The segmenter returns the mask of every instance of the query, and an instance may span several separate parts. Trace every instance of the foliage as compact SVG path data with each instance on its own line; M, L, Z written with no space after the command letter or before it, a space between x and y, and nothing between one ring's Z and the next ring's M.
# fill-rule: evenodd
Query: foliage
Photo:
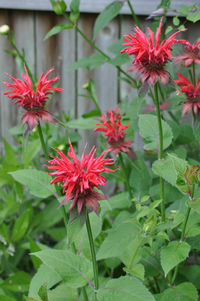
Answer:
M0 301L64 301L87 300L162 301L169 300L198 301L200 285L198 280L200 275L199 257L200 247L199 241L200 233L200 196L199 113L196 114L195 104L199 102L200 93L198 89L199 63L194 61L190 66L173 64L173 68L179 68L191 81L190 90L182 91L182 87L172 85L175 78L171 62L166 68L171 74L171 81L166 86L158 82L153 86L134 78L135 73L127 73L123 65L133 61L126 53L121 54L123 39L116 40L105 53L95 44L95 40L101 30L120 13L124 1L113 1L99 14L94 25L93 40L90 40L78 26L80 0L70 1L70 12L66 12L67 7L64 0L50 0L56 14L64 16L66 23L55 25L45 36L45 40L65 30L75 29L95 51L88 57L79 58L71 67L69 71L84 68L91 70L108 63L118 70L119 80L124 81L138 94L133 99L128 95L120 101L119 106L107 112L102 112L94 79L90 79L84 86L85 94L78 94L78 99L91 99L95 109L74 120L69 112L63 112L56 124L45 123L36 127L29 136L25 136L25 129L20 124L8 131L9 136L3 139L2 155L0 159L0 288ZM98 215L84 207L79 216L76 207L70 210L71 200L62 207L64 196L62 192L65 179L51 186L52 177L47 173L48 160L57 156L56 148L64 158L72 142L74 150L78 153L81 136L78 131L87 130L92 131L99 126L95 123L101 124L104 136L99 136L97 156L107 148L106 156L115 158L115 164L111 173L103 173L114 191L107 199L101 200ZM162 39L173 30L185 29L185 20L195 23L200 20L199 4L188 6L180 4L180 11L176 11L171 23L162 33ZM3 33L13 49L6 51L14 56L23 72L25 67L35 90L37 81L28 64L24 51L17 48L13 34L7 29ZM161 1L158 9L149 16L151 29L155 32L158 24L160 14L166 15L170 7L170 1ZM181 117L181 104L191 106L191 98L186 98L189 92L197 93L198 97L192 99L192 106L188 108L192 114L192 125L183 123ZM138 134L144 145L139 149L129 146ZM134 12L131 1L127 2L134 20L139 27L138 19ZM198 48L200 57L200 48L198 42L193 46ZM83 167L81 171L83 178L85 171ZM85 184L85 178L78 182ZM165 15L162 22L166 25ZM94 193L100 193L95 187ZM77 174L72 176L71 183ZM90 190L94 188L90 182ZM151 98L152 105L148 105ZM194 50L193 57L197 54Z

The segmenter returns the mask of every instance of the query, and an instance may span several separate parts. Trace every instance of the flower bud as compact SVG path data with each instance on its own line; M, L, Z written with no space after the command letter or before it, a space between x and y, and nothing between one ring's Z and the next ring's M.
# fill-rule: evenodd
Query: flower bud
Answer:
M65 2L64 0L60 0L54 1L56 0L50 0L54 11L57 15L61 15L65 12L67 7Z
M10 30L9 26L5 24L5 25L0 26L0 34L3 35L7 35L8 34Z

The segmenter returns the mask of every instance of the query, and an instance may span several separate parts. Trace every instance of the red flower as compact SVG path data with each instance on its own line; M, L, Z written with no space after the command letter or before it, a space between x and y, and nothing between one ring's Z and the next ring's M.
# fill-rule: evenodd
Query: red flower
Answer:
M185 67L189 67L194 63L200 64L200 48L199 43L200 45L200 39L199 41L192 44L191 44L187 41L186 41L184 49L185 49L185 53L175 58L175 62L179 62L185 66Z
M16 99L15 104L18 104L18 106L22 106L27 112L23 114L23 125L27 122L27 131L33 130L38 123L39 119L40 119L46 122L54 122L52 115L44 109L47 100L49 100L49 95L53 94L52 90L53 91L63 91L63 89L56 87L51 86L51 84L56 82L60 78L56 77L52 78L54 79L48 80L47 78L49 74L54 69L50 69L45 75L43 72L36 86L35 92L33 88L32 82L28 74L26 67L25 68L25 75L21 74L22 79L16 79L10 75L11 80L12 79L14 83L3 82L4 85L13 89L3 94L12 99Z
M55 157L51 160L47 162L53 165L47 167L51 170L56 170L53 172L47 174L51 175L56 176L51 182L51 184L61 182L63 189L63 193L66 193L66 198L62 201L61 205L65 204L72 200L72 203L69 209L71 211L76 205L79 216L84 205L91 210L95 211L97 214L99 207L98 200L106 199L104 195L96 191L94 191L94 187L105 186L107 179L103 176L99 174L106 171L115 172L115 170L109 169L103 165L110 165L114 164L114 160L109 158L105 159L103 158L106 153L107 152L103 152L99 157L94 157L96 152L95 146L93 147L89 154L85 156L85 151L84 149L80 162L77 158L74 152L72 145L70 144L68 153L68 157L64 155L61 151L57 150L57 153L61 158Z
M125 140L125 135L124 130L128 128L130 124L126 125L122 125L121 123L121 119L122 117L119 112L119 108L117 107L113 110L107 111L107 115L102 115L101 119L100 117L101 123L97 123L95 124L100 126L93 130L96 131L101 131L105 133L104 135L109 145L108 149L106 150L113 152L114 156L120 152L130 153L131 151L131 146L133 142L132 140Z
M185 94L187 98L188 99L184 102L182 110L182 114L183 116L191 110L193 110L194 114L197 116L200 112L200 79L199 77L195 85L195 87L190 81L190 80L183 76L182 73L177 73L179 79L173 81L177 84L181 86L180 87L181 92Z
M121 45L129 46L120 51L123 53L125 52L129 55L135 55L133 62L134 66L129 69L129 71L137 71L141 77L143 83L148 81L152 86L159 80L166 85L169 80L170 74L165 69L165 64L172 59L171 50L172 45L178 42L184 43L184 40L176 40L175 37L180 31L178 31L172 35L167 39L162 41L159 46L160 34L161 36L162 18L159 25L156 31L154 44L154 34L150 28L148 28L149 40L144 33L137 27L133 30L134 34L124 35L123 39L126 42Z

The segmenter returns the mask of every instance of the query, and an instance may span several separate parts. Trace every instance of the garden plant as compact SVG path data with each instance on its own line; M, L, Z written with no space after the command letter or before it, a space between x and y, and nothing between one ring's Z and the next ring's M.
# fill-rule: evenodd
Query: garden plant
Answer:
M0 259L0 301L133 301L198 301L200 288L200 156L199 150L200 136L200 40L189 41L184 37L188 23L200 21L200 7L196 4L190 6L180 5L180 11L173 11L174 17L168 21L166 16L171 10L169 1L162 0L160 4L148 18L148 26L141 25L134 11L134 1L126 0L135 25L110 46L110 55L95 44L95 37L109 22L119 14L125 1L112 1L96 18L93 39L89 39L79 27L79 0L72 0L68 9L64 0L50 0L54 12L65 17L67 23L56 25L45 35L46 40L62 31L74 29L95 50L91 56L82 58L72 65L72 69L84 68L93 69L105 64L111 64L118 70L119 82L126 82L138 95L133 98L129 95L117 101L118 105L104 112L99 104L95 81L91 78L84 86L85 94L80 96L91 100L95 108L77 120L72 118L70 112L65 112L59 117L48 109L48 103L54 101L54 94L61 93L65 87L60 85L54 69L44 70L40 78L36 78L27 61L25 52L16 45L14 33L7 25L0 26L0 33L8 40L10 47L6 51L15 58L22 70L21 77L17 78L15 74L9 74L6 81L2 82L4 101L11 101L17 110L22 110L22 122L9 130L10 139L3 139L3 150L0 160ZM91 148L86 143L82 151L78 146L81 136L78 130L89 129L96 135L98 142ZM134 142L134 136L139 134L142 145L140 149ZM129 62L129 69L122 67Z

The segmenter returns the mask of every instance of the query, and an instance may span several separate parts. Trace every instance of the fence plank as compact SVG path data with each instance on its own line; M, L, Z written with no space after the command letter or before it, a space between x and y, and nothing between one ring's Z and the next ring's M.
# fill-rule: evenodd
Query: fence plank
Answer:
M10 25L11 29L15 31L15 39L18 49L24 48L28 62L33 69L35 61L34 50L34 24L33 13L29 12L19 11L14 13L7 12L7 20L4 22ZM2 126L1 130L3 136L6 136L6 133L9 128L20 123L22 117L23 111L15 105L4 96L1 97L2 101L1 106L2 111L1 114ZM7 81L11 81L8 76L4 76L6 72L11 74L15 77L21 77L21 71L14 58L4 53L1 53L1 75L3 74L3 80ZM2 43L7 46L5 48L12 50L8 44L4 40ZM1 37L1 39L5 39L5 37ZM5 90L4 86L2 90ZM0 13L3 15L3 12Z
M1 0L0 4L0 8L18 9L35 10L52 10L52 8L49 0L33 0L35 1L29 0ZM160 0L133 0L132 4L136 13L140 15L147 15L151 13L160 4ZM94 6L94 0L81 0L80 7L81 12L99 13L110 3L114 0L96 0ZM172 1L171 6L172 9L179 9L180 4L188 5L192 5L195 1L191 0L175 0L177 1ZM128 7L127 3L125 3L122 9L121 13L126 14L130 14L130 11ZM71 0L67 0L68 8ZM169 14L173 15L173 11L170 11Z

